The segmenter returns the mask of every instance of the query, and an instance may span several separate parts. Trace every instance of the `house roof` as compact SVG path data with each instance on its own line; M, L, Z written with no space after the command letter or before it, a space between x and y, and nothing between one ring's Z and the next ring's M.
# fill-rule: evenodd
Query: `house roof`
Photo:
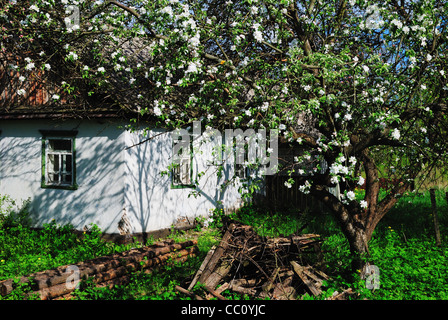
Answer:
M21 58L13 55L0 52L0 119L26 119L61 118L134 118L138 115L133 105L136 102L129 98L131 94L131 88L125 88L126 84L124 83L120 74L114 75L107 80L123 90L99 93L92 95L88 94L89 88L81 88L76 92L69 95L64 92L60 83L64 78L60 70L55 72L51 71L52 76L40 69L34 69L32 73L28 75L26 81L22 81L16 67ZM120 45L125 55L136 61L150 61L144 45L134 39L126 41ZM103 46L104 51L111 51L113 47Z

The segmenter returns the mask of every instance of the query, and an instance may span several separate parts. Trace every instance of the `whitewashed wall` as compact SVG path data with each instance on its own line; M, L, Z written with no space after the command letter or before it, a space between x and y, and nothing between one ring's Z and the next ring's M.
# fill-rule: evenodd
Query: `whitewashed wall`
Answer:
M115 232L124 207L124 185L123 136L122 131L118 129L116 123L99 123L95 121L8 120L0 122L1 133L0 138L0 194L7 194L18 201L31 199L31 218L36 227L55 219L58 224L65 224L69 223L80 230L92 223L96 224L106 232ZM76 181L78 185L78 190L66 190L41 188L42 138L39 130L79 130L76 139Z
M127 149L125 157L126 174L125 191L126 213L133 227L132 233L152 231L169 227L176 224L186 222L193 222L195 217L208 215L215 208L218 201L222 202L223 207L232 209L241 206L241 198L236 188L231 185L222 192L218 188L224 180L229 178L232 168L227 166L222 178L218 179L216 166L210 165L212 143L202 143L198 140L194 141L193 146L194 151L193 160L193 179L202 171L204 174L195 188L172 188L170 174L161 175L161 171L166 171L172 160L172 140L171 133L167 132L163 133L162 129L153 129L144 137L141 131L136 133L126 132L126 145L135 147ZM149 137L155 137L144 144L134 146ZM196 197L191 194L196 191L200 194Z
M196 152L193 160L194 175L202 171L206 172L196 190L200 191L201 196L197 197L189 196L192 188L172 189L169 175L162 176L160 172L166 169L171 160L171 136L168 132L138 146L126 148L142 141L145 137L140 132L134 133L119 128L120 123L107 121L85 120L53 121L49 120L0 120L0 194L7 194L18 201L31 199L31 217L36 227L55 219L58 224L72 224L76 229L81 230L92 223L97 225L106 233L116 234L128 231L134 233L155 231L169 227L180 222L193 221L195 217L208 215L219 199L227 209L240 206L241 200L236 188L231 186L224 192L218 192L217 185L221 183L216 176L216 167L207 165L206 153L211 144L201 144L200 148L204 153ZM39 130L77 130L76 143L76 174L77 190L41 189L41 160L42 137ZM234 174L228 164L223 180ZM153 130L152 134L160 133L160 130Z

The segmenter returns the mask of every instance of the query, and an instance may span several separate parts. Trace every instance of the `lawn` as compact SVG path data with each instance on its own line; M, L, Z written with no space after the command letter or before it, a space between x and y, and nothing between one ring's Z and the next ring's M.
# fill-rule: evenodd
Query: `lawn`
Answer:
M350 255L347 242L330 215L324 214L267 212L262 209L249 206L244 208L232 217L255 227L260 234L268 236L287 235L300 230L304 233L320 233L325 239L322 245L324 254L325 272L333 278L325 284L323 294L319 297L304 296L304 299L325 299L335 291L350 287L360 294L355 299L390 300L411 300L448 299L448 282L445 277L448 272L447 254L448 232L448 211L443 192L439 191L437 196L442 245L436 247L429 194L406 194L379 224L370 243L370 254L366 259L380 270L378 282L380 288L373 290L367 289L365 280L361 280L359 270L353 272L350 267ZM129 249L131 245L118 245L106 242L101 239L101 231L95 226L91 226L91 231L79 237L74 234L70 226L60 226L53 222L47 225L41 230L34 230L27 227L26 213L11 217L3 211L0 221L0 280L16 277L66 264L71 264L95 257ZM176 285L187 287L209 249L220 241L220 213L217 209L214 215L214 221L210 227L184 232L173 233L170 237L179 242L193 236L199 239L199 255L182 264L175 264L156 270L150 274L136 272L128 285L117 286L113 289L97 288L87 281L75 294L75 299L95 300L168 299L182 299L186 298L174 289ZM10 295L0 299L22 299L27 288L21 288ZM243 299L247 298L224 291L223 295L231 299ZM142 245L135 242L132 246ZM10 200L3 198L3 203Z

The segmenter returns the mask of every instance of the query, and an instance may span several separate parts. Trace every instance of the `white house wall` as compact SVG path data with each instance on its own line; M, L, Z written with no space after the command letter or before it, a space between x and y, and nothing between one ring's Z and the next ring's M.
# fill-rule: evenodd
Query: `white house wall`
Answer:
M172 160L172 140L171 133L165 132L160 129L153 129L145 136L140 132L126 132L126 146L134 146L126 150L125 163L127 169L125 198L126 204L126 214L133 228L132 233L153 231L185 223L192 223L196 217L209 215L220 200L224 208L235 208L241 205L240 196L236 188L231 186L222 192L217 188L231 173L231 166L227 166L222 178L218 179L216 166L210 165L211 143L202 143L198 140L194 141L193 150L193 179L200 172L204 173L195 188L172 188L170 173L164 175L160 173L166 171ZM143 144L135 145L149 137L155 137ZM200 192L197 198L191 194L196 191Z
M236 187L230 185L223 193L216 187L233 175L233 168L230 163L225 164L224 177L217 179L217 167L209 164L211 143L202 144L197 141L193 144L200 150L195 150L193 159L194 177L199 172L205 172L196 189L190 188L176 189L172 188L170 174L161 175L171 162L172 148L171 134L166 132L145 143L129 148L147 138L139 132L130 132L119 128L120 123L116 122L89 120L69 120L65 121L39 120L0 120L0 195L8 195L19 202L30 198L30 213L34 226L39 227L54 220L61 225L72 224L78 231L91 224L97 224L104 233L116 234L149 232L193 222L195 217L209 215L219 202L228 210L241 206L241 199ZM41 188L42 168L42 136L39 130L78 130L75 140L76 152L76 182L79 187L75 190L66 190L45 188ZM196 198L189 193L199 191L200 195ZM149 134L162 133L159 128Z
M101 124L96 121L7 120L0 122L1 133L0 138L0 194L7 194L17 201L30 199L31 218L35 226L41 226L55 218L56 223L63 225L69 223L79 230L93 223L99 226L104 232L117 233L117 226L123 212L124 204L124 174L123 131L119 129L117 123L105 123ZM78 130L75 140L76 152L76 182L79 187L75 190L68 190L41 188L42 166L42 136L39 130Z

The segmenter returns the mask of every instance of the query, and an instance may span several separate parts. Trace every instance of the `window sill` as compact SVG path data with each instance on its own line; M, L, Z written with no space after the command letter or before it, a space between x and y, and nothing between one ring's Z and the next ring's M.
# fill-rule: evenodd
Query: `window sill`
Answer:
M78 189L78 185L51 185L41 184L41 188L48 189L53 189L70 190L76 190Z
M175 185L171 184L171 189L182 189L191 188L195 189L196 187L196 185Z

